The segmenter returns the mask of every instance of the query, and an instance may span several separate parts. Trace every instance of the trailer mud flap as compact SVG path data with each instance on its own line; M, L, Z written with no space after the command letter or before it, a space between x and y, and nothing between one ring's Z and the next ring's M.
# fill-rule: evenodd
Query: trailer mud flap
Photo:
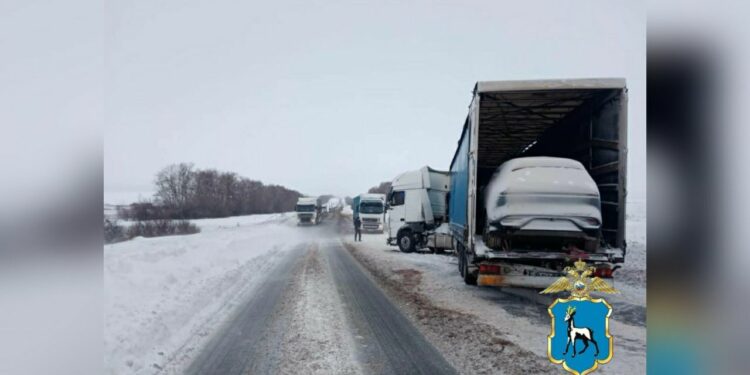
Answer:
M490 262L483 262L479 264L478 285L504 287L545 288L562 276L561 272L539 267L526 265Z
M480 273L478 280L478 285L483 286L510 287L536 288L543 289L545 288L557 280L557 277L537 276L505 275L489 275Z
M478 286L504 286L505 277L500 275L484 275L480 274L478 278Z

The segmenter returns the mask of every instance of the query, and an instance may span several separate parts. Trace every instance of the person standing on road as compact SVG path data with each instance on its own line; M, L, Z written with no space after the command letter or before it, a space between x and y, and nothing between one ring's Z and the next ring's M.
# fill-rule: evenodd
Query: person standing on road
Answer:
M361 241L361 221L359 217L356 217L354 220L354 224L355 234L354 238L355 242L358 241L362 242Z

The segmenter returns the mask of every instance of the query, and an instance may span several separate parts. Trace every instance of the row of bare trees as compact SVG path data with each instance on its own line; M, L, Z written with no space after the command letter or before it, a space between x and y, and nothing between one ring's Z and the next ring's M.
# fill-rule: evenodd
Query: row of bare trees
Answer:
M302 195L298 192L278 185L266 185L258 181L245 178L231 172L223 172L212 169L195 169L192 164L182 163L169 166L158 172L155 179L156 189L155 200L151 202L142 202L134 204L120 211L120 218L139 220L208 218L250 214L286 212L294 210L297 199Z
M381 182L378 186L372 187L368 190L368 193L387 194L391 188L391 183L392 182L389 181L385 182Z

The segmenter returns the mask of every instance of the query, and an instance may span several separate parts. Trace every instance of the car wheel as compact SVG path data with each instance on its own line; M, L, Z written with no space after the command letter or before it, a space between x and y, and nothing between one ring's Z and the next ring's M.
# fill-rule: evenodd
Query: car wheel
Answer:
M398 244L400 251L406 253L410 253L414 251L415 242L413 236L412 238L411 232L407 230L408 231L403 231L399 233L397 238Z

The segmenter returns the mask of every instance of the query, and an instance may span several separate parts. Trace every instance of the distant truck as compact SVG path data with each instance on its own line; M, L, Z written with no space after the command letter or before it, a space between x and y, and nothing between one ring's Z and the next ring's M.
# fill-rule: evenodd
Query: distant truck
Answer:
M436 170L426 166L418 170L402 173L391 182L391 189L388 195L387 232L388 236L386 241L390 245L397 245L402 252L410 252L427 247L433 251L440 252L446 249L453 249L448 224L448 195L450 184L450 173Z
M341 198L337 197L332 197L326 204L327 210L332 213L340 213L342 209L343 204L343 200Z
M353 198L352 201L353 219L359 217L361 221L361 228L363 231L374 232L378 232L382 233L384 230L385 194L373 194L369 193L367 194L361 194Z
M296 207L296 211L298 219L298 225L315 225L320 222L321 212L321 207L319 206L317 198L313 197L299 197Z
M415 248L428 246L431 238L444 238L443 233L449 233L452 247L457 252L459 273L467 284L545 288L561 276L565 266L580 258L595 267L595 276L610 277L625 257L625 214L627 147L627 91L624 79L574 79L567 80L509 81L479 82L475 85L467 117L451 162L447 198L447 232L444 224L435 227L439 218L433 213L434 224L429 224L429 212L423 211L424 219L415 219L418 228L421 222L424 229L411 231ZM388 197L390 223L402 219L395 213L403 195L406 224L408 212L419 213L406 207L426 207L425 200L435 207L427 187L414 187L419 193L409 194L409 184L401 184L398 176ZM393 231L389 230L389 242L393 243Z

